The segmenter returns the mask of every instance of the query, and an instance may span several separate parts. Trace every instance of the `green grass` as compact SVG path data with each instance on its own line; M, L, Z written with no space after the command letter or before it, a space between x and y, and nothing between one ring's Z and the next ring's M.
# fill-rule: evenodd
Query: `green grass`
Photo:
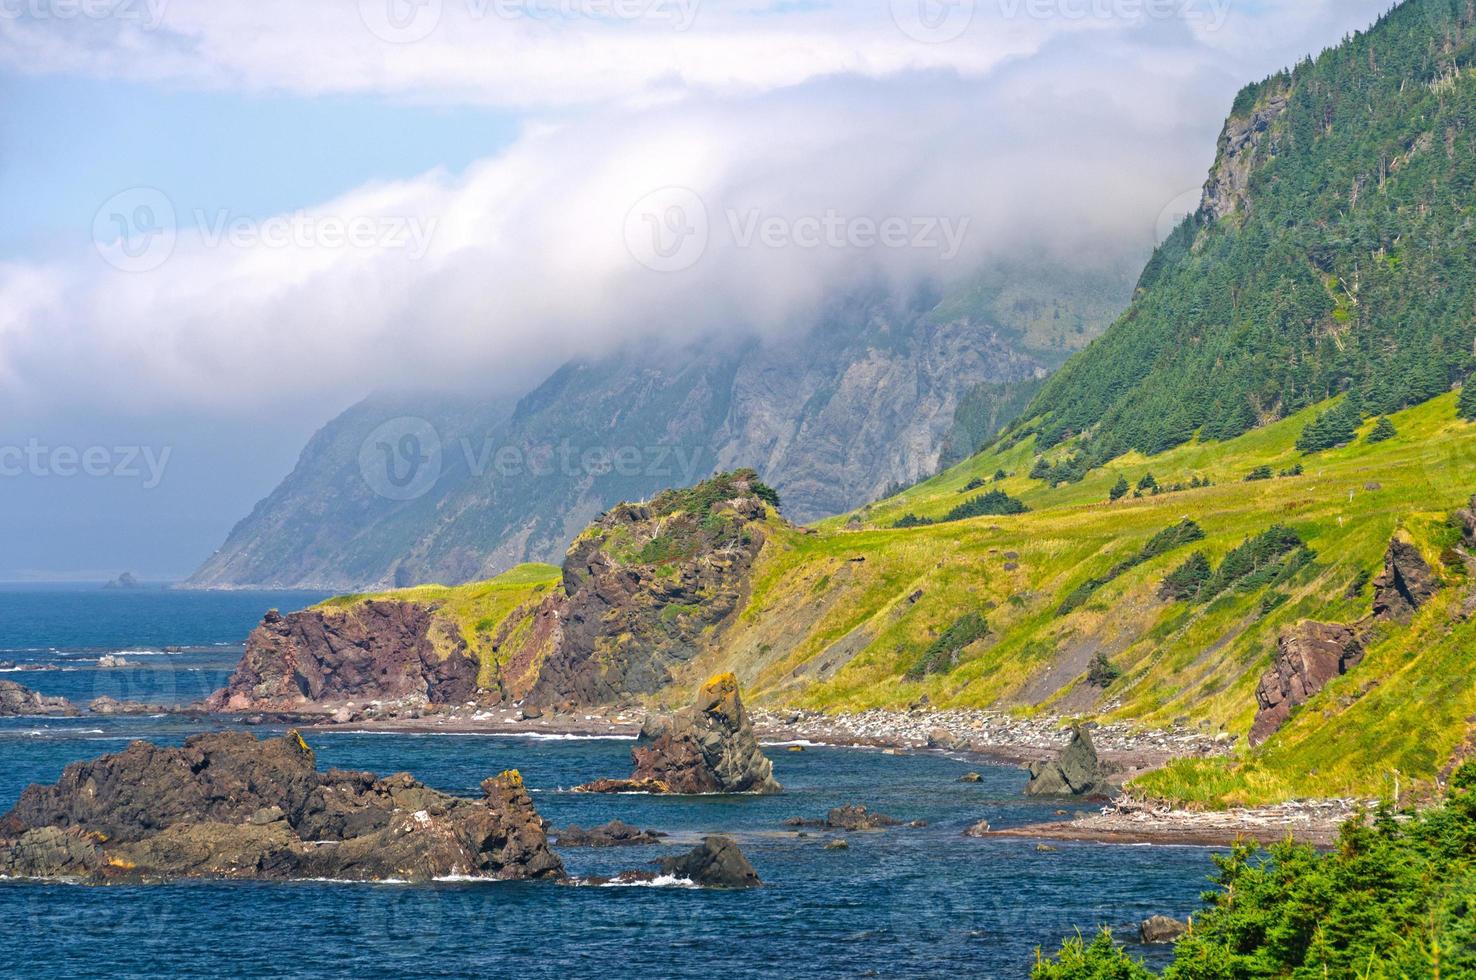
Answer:
M1325 404L1227 443L1190 444L1150 459L1132 454L1092 473L1080 484L1052 487L1027 477L1034 452L1029 444L978 456L889 500L822 523L816 535L781 535L761 556L749 607L702 669L731 665L759 699L832 710L906 707L925 694L938 707L1002 707L1021 713L1079 714L1155 727L1178 724L1245 735L1256 712L1254 692L1282 630L1304 619L1351 623L1369 614L1371 587L1350 598L1348 588L1377 574L1390 538L1403 528L1438 562L1445 518L1476 491L1476 426L1456 420L1453 394L1393 416L1398 436L1380 444L1363 441L1306 457L1294 448L1302 428ZM1181 764L1141 781L1145 791L1203 804L1267 802L1303 795L1380 795L1399 768L1404 787L1432 779L1467 736L1476 696L1459 656L1476 641L1476 627L1449 625L1465 587L1448 571L1453 586L1410 627L1392 627L1361 666L1315 699L1268 745L1227 762ZM1284 580L1228 591L1205 604L1165 602L1156 595L1165 574L1198 549L1217 567L1229 552L1278 523L1289 526L1317 555ZM1027 503L1031 512L902 530L887 529L905 513L938 519L957 505L961 489L980 478ZM992 632L947 673L909 680L906 673L961 615L974 611L988 618ZM1072 592L1139 554L1153 537L1186 518L1198 522L1206 538L1131 567L1063 616L1056 615ZM1209 479L1213 487L1108 503L1110 489L1124 475L1133 486L1149 471L1164 485ZM1086 685L1087 673L1100 655L1122 673L1104 692ZM845 641L854 646L860 650L837 670L813 670ZM1300 463L1305 475L1245 483L1245 474L1266 465L1278 474ZM998 485L990 479L1000 468L1013 475Z
M1237 736L1237 753L1230 759L1181 762L1137 781L1142 792L1197 805L1255 804L1305 796L1377 796L1426 789L1472 735L1476 706L1469 651L1476 648L1476 624L1460 621L1468 587L1462 563L1449 561L1456 539L1448 517L1476 491L1476 425L1458 420L1452 393L1393 416L1396 437L1370 444L1371 419L1351 444L1305 457L1294 448L1303 427L1325 404L1225 443L1189 444L1150 459L1131 454L1089 474L1082 483L1052 487L1026 476L1034 463L1030 444L988 451L899 496L806 530L770 521L742 612L722 629L709 631L695 660L678 667L671 691L683 696L710 674L732 669L753 703L830 710L905 709L925 695L934 706L1005 709L1022 715L1063 714L1150 727L1185 726ZM1278 635L1301 620L1351 623L1369 615L1374 578L1393 535L1408 535L1450 585L1410 625L1382 625L1363 663L1296 712L1284 730L1255 751L1246 747L1258 680L1271 664ZM534 565L479 585L388 593L437 605L493 674L492 635L525 636L542 595L560 586L558 569ZM1232 551L1277 524L1293 530L1315 554L1282 577L1239 583L1208 601L1172 602L1158 595L1165 575L1198 550L1217 568ZM977 478L1025 502L1030 512L898 530L890 526L906 512L937 519L958 505L962 490ZM1109 491L1124 476L1134 487L1148 471L1164 486L1208 479L1212 486L1109 503ZM954 652L944 635L970 615L989 627ZM1148 546L1185 520L1194 521L1205 537ZM1264 466L1280 475L1300 464L1304 474L1245 483L1244 475ZM950 655L915 671L929 653L947 647ZM346 596L328 607L364 601Z

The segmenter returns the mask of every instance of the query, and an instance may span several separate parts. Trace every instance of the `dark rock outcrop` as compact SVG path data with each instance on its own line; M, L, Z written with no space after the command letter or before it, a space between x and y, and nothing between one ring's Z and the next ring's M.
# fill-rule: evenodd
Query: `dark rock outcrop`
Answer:
M592 847L596 848L621 846L655 844L668 835L650 830L641 830L616 819L606 824L586 829L573 824L562 830L555 831L555 847Z
M691 881L703 887L728 888L746 888L758 886L762 883L756 871L732 839L725 836L710 836L704 838L701 844L688 854L662 859L659 865L661 874Z
M542 822L516 771L484 781L482 800L455 798L423 786L404 773L379 780L372 773L316 770L314 754L297 733L264 741L235 732L194 736L178 749L137 742L121 753L69 766L55 785L30 787L0 823L0 875L43 878L71 877L93 882L164 880L189 877L278 879L423 880L462 875L500 879L563 878L563 865L549 849Z
M1384 570L1374 583L1374 615L1376 619L1403 622L1408 621L1440 588L1440 580L1413 543L1397 537L1392 541L1386 554Z
M1088 730L1082 726L1075 726L1071 741L1058 760L1037 762L1029 767L1030 778L1025 789L1027 796L1089 797L1110 795L1113 790L1101 765Z
M15 682L0 680L0 717L50 716L57 717L74 717L80 713L66 698L44 696Z
M1256 693L1259 710L1252 727L1249 742L1258 746L1283 726L1294 709L1307 701L1333 679L1349 671L1363 659L1364 649L1358 632L1350 626L1304 622L1284 632L1279 639L1275 665L1261 679Z
M1189 932L1188 923L1161 915L1155 915L1142 922L1139 927L1140 942L1149 945L1172 944Z
M722 674L707 681L694 704L670 716L654 715L648 718L631 752L636 771L629 780L603 780L577 788L585 792L646 792L680 794L738 793L778 793L782 789L772 774L772 763L763 755L740 697L737 679L731 674Z
M284 616L270 611L248 640L245 655L225 687L207 702L211 710L233 712L262 711L310 711L352 700L457 704L472 700L477 694L478 661L468 652L464 640L428 606L413 602L370 600L343 608L320 607Z
M616 703L659 691L672 682L672 669L698 656L710 630L725 623L740 608L747 591L752 564L765 543L768 513L762 485L751 470L718 476L689 490L669 491L647 504L623 504L607 514L574 543L563 564L563 595L552 599L561 632L560 641L544 660L525 700L529 705L569 710L582 706Z
M827 828L854 831L872 830L895 826L899 826L901 822L884 814L872 812L862 805L849 805L829 810L824 823Z

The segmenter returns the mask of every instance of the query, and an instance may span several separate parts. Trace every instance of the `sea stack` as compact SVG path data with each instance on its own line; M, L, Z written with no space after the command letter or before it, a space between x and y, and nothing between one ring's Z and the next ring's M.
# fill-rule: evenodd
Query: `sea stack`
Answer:
M602 780L578 788L585 792L644 792L683 795L725 793L773 794L783 790L774 778L772 763L761 751L740 697L738 681L732 673L724 673L710 679L702 688L695 703L671 715L649 716L632 751L635 773L627 780Z
M1082 725L1073 726L1072 740L1058 761L1044 761L1033 764L1029 767L1030 778L1025 790L1027 796L1066 797L1110 796L1113 791L1102 768L1088 730Z

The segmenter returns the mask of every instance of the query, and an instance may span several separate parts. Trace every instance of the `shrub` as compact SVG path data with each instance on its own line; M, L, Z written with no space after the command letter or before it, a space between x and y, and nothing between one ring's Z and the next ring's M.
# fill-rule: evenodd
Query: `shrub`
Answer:
M1115 502L1123 498L1129 493L1131 488L1125 477L1119 477L1118 481L1112 488L1110 492L1110 500Z
M1273 478L1273 472L1270 466L1263 465L1253 470L1250 474L1245 477L1245 482L1254 482L1270 480Z
M907 674L908 680L919 680L929 675L949 672L956 666L959 653L973 643L985 637L989 632L987 620L977 613L969 613L959 619L931 644Z

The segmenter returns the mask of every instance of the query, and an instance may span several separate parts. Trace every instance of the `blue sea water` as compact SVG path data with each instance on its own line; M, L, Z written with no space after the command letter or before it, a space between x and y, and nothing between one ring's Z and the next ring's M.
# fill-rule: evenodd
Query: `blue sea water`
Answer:
M773 746L769 752L787 792L779 797L674 799L584 796L567 792L573 784L629 771L629 741L615 739L343 733L310 734L320 765L410 773L438 789L475 796L482 778L512 767L522 771L541 813L556 826L598 824L615 817L672 835L659 846L562 852L571 873L582 876L642 867L715 831L735 836L767 884L759 890L729 893L670 887L606 887L508 883L400 885L210 883L104 888L0 881L0 974L31 977L376 977L403 976L582 977L1018 977L1028 975L1038 945L1052 951L1063 937L1107 926L1128 939L1131 925L1154 913L1184 916L1195 908L1213 865L1205 849L1066 844L1044 853L1029 841L968 839L961 831L981 818L1000 828L1053 816L1055 805L1025 800L1020 771L936 754L888 755L875 750ZM129 683L129 697L190 699L202 681L228 672L242 638L266 608L306 605L311 595L28 592L0 592L0 659L69 663L71 653L121 649L160 651ZM0 719L0 812L8 808L26 784L54 781L66 763L121 749L136 737L173 745L213 724L170 717L103 719ZM826 851L824 831L800 837L782 821L853 802L929 827L847 835L849 850ZM116 681L77 679L80 669L4 675L52 695ZM980 783L957 782L970 769L984 774ZM1162 949L1137 949L1152 962L1165 958ZM190 648L186 654L162 654L165 646Z

